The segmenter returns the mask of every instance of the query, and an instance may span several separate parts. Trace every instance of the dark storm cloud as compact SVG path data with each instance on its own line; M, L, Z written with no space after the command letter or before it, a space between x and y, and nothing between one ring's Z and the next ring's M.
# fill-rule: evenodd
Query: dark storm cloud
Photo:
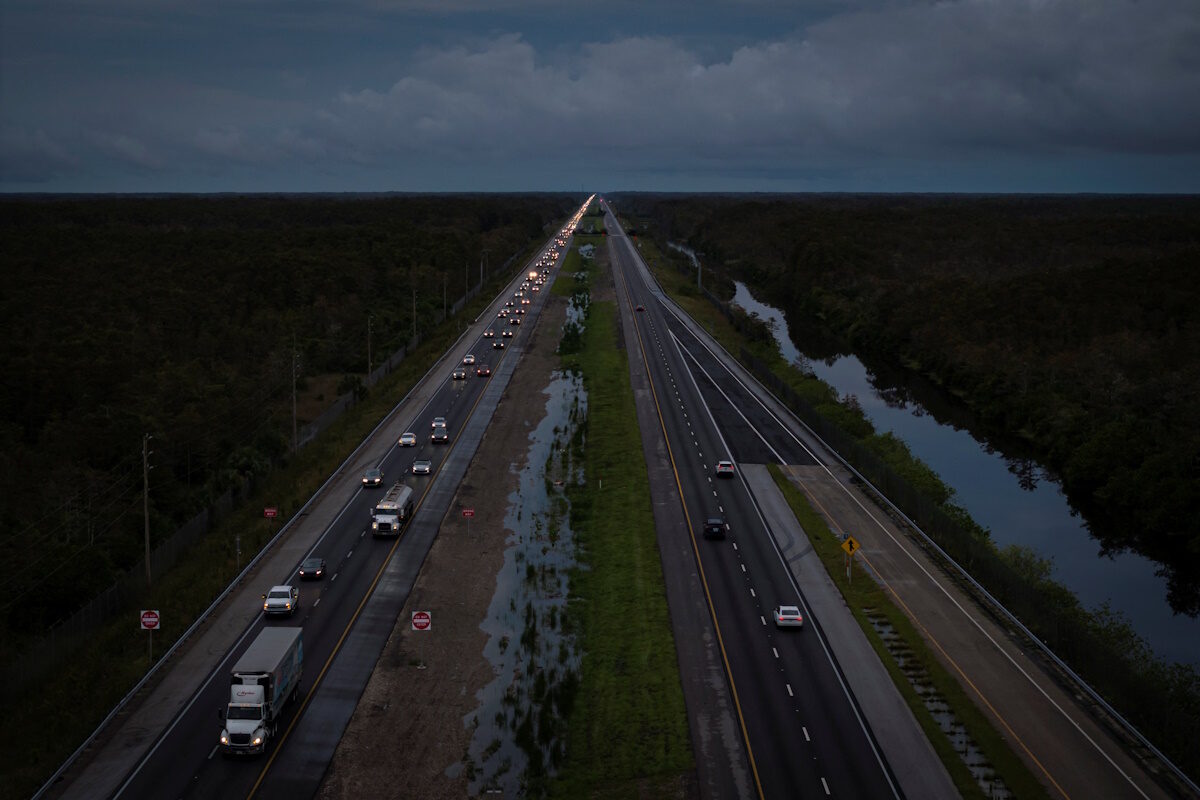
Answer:
M658 175L687 175L680 182L751 188L755 175L803 176L841 172L851 189L906 162L934 172L949 165L986 183L988 164L1019 165L1032 175L1059 160L1063 176L1102 170L1106 158L1133 174L1129 159L1148 158L1194 164L1200 152L1200 5L1192 0L1032 0L828 5L822 19L719 49L720 36L708 30L703 48L688 44L695 36L617 34L592 40L585 24L565 28L558 44L545 31L497 32L470 29L482 6L465 0L461 20L445 5L438 12L439 37L427 44L410 29L389 49L387 23L401 30L395 2L363 4L386 30L377 34L353 11L347 24L370 46L347 54L347 65L314 66L276 42L282 56L259 63L244 49L231 48L242 73L214 61L210 69L168 69L161 75L110 67L120 84L82 77L70 108L21 97L28 114L3 111L4 182L23 183L39 172L59 177L103 163L140 172L161 172L317 169L327 176L344 167L368 166L390 180L459 181L472 174L487 189L516 163L562 164L586 156L599 172L653 165ZM431 8L429 3L405 3L404 12ZM457 35L446 35L447 19L462 26ZM437 189L438 185L395 185L399 188ZM550 5L513 4L536 12Z

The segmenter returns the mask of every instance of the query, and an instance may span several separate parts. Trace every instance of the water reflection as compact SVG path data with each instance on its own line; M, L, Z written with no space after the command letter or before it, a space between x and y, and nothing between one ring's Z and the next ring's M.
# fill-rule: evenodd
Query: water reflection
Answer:
M532 789L554 773L565 752L565 722L579 685L580 649L567 624L568 572L576 565L573 533L569 526L569 503L561 488L563 483L581 479L571 447L577 427L586 415L586 395L579 375L557 373L547 388L546 415L531 434L526 466L520 471L517 490L510 495L505 525L510 532L495 592L482 628L490 637L483 653L494 667L496 678L476 694L480 705L463 720L473 731L466 760L451 767L450 774L466 774L472 795L496 792L507 798L539 793Z
M854 355L827 355L823 358L808 358L789 339L787 322L779 311L756 300L744 284L737 282L733 303L769 322L784 357L833 387L841 398L853 397L879 433L890 432L907 444L912 453L931 467L954 492L954 501L990 532L997 546L1025 545L1054 563L1053 577L1071 589L1087 609L1095 609L1107 602L1124 616L1160 657L1200 666L1200 620L1173 613L1166 596L1166 584L1156 563L1133 552L1110 552L1091 536L1085 522L1069 504L1049 472L1025 454L1006 454L978 440L967 429L967 416L947 402L931 409L929 402L918 403L904 383L908 376L873 374ZM932 386L922 385L921 398L937 396Z

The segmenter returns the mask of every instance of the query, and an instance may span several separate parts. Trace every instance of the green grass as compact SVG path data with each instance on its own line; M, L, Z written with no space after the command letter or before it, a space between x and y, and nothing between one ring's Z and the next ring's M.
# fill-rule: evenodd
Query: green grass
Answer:
M441 355L511 276L494 276L491 290L474 299L459 315L443 323L360 403L348 411L285 465L269 475L248 501L196 545L134 605L100 628L58 669L48 673L37 683L37 690L22 694L23 701L11 705L0 743L0 772L5 778L0 787L0 798L30 797L145 673L149 665L146 633L137 629L136 608L159 608L164 628L153 637L156 656L168 649L238 573L234 535L241 533L242 567L259 551L276 531L262 516L263 505L276 505L283 520L290 518Z
M779 467L772 464L768 468L829 574L845 599L848 606L950 774L960 794L965 798L982 798L986 797L899 667L870 622L870 616L883 617L909 648L913 657L924 669L930 681L1013 794L1019 798L1048 797L1047 792L957 681L936 657L905 613L892 602L891 596L864 571L856 559L852 565L852 578L847 582L840 540L829 530L825 521L812 507L803 492L784 475Z
M553 797L673 797L694 767L655 531L644 459L630 456L630 444L641 441L625 353L617 347L616 308L612 302L592 303L579 354L564 359L564 365L583 372L588 408L585 431L604 431L604 436L583 436L586 485L569 489L572 527L576 533L582 567L571 574L570 625L581 637L584 652L579 699L569 720L566 759L548 794ZM555 292L580 288L562 272L555 282Z

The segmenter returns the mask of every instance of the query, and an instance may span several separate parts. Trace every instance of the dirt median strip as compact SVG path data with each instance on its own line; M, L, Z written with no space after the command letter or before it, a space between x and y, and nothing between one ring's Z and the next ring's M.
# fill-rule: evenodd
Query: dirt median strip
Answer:
M544 403L532 402L548 384L557 365L557 333L565 317L565 300L550 295L494 418L442 524L413 589L336 752L317 798L396 796L454 798L468 795L468 778L454 769L467 752L472 732L463 721L479 705L475 695L494 677L494 670L482 654L488 638L480 626L488 611L505 550L504 512L509 494L517 488L517 473L524 463L530 431L545 414ZM422 633L411 630L411 611L432 611L432 630ZM459 507L475 508L469 535Z

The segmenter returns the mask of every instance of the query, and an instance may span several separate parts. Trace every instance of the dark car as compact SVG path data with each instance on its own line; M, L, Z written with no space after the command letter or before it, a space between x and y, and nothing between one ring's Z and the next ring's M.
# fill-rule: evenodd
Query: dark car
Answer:
M361 482L364 487L377 487L382 485L384 481L384 477L382 471L376 467L365 471L362 477Z
M477 367L476 371L476 375L482 377L487 377L491 375L490 365L482 364Z
M703 531L704 538L709 539L724 539L729 529L728 525L722 517L709 517L706 521Z
M324 559L317 557L311 557L303 561L299 569L299 577L303 580L320 580L324 575L326 567L326 563Z
M444 444L448 443L448 433L445 427L432 429L430 440L432 444Z
M494 349L500 350L505 348L505 343L501 340L495 340L492 345Z
M502 338L512 338L514 335L514 331L506 329L502 333Z

